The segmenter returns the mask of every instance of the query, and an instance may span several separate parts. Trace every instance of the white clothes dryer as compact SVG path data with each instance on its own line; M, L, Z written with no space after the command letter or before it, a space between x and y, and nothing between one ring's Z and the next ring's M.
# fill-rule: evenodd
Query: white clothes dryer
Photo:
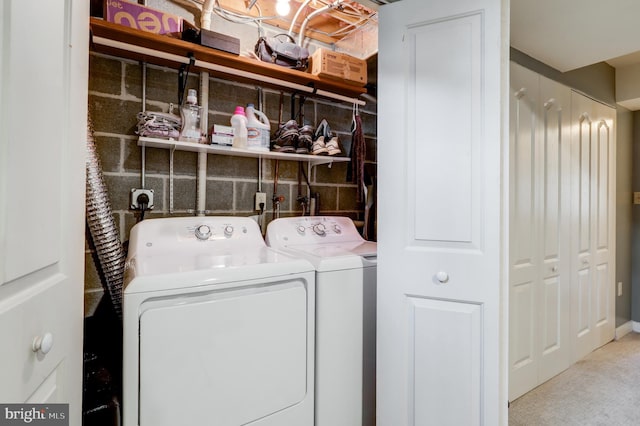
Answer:
M321 217L295 217L276 219L267 226L266 240L268 245L284 252L310 261L316 269L316 367L315 410L316 426L334 426L375 425L376 313L376 285L377 243L363 240L350 218L344 217L325 216Z
M123 426L230 425L281 426L314 426L314 269L309 262L284 255L266 246L258 226L252 219L239 217L187 217L144 220L132 228L126 269L123 302Z

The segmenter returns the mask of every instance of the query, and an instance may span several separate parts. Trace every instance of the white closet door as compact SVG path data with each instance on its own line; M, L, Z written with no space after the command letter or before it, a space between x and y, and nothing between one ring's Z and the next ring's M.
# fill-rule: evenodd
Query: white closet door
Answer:
M511 66L510 115L510 178L510 263L509 332L509 399L512 400L538 385L538 362L536 337L538 333L537 321L536 290L538 261L538 224L536 210L538 204L537 195L538 156L536 152L538 133L538 94L539 78L537 74L512 62Z
M85 181L85 155L88 66L88 29L89 5L87 1L55 0L40 2L4 0L0 3L0 342L0 403L69 403L69 425L78 426L82 423L82 354ZM48 343L33 347L37 337Z
M593 121L595 113L593 109L594 103L589 99L574 92L572 96L572 137L571 141L572 149L572 214L574 218L572 225L572 301L572 330L574 345L573 361L576 361L591 352L594 346L594 335L591 320L593 278L591 264L592 242L592 202L591 197L592 135Z
M508 3L502 0L405 0L380 7L379 189L381 200L379 216L377 406L377 424L381 426L410 425L506 425L506 355L502 301L507 228L502 203L507 201L503 153L507 151L502 119L506 105L507 85L503 87L508 51L502 28L507 21Z
M539 192L538 217L540 221L538 254L541 262L538 268L538 352L540 356L538 383L542 383L570 366L570 284L571 280L570 267L570 197L571 193L570 182L570 118L571 92L569 88L542 76L540 76L540 126L538 160L540 167Z
M570 270L568 261L570 234L567 228L570 218L570 162L569 129L570 89L521 66L511 63L510 132L511 154L510 191L511 195L510 222L510 377L509 398L513 400L568 367L570 360L569 335L570 325Z
M574 218L572 248L572 328L574 346L573 360L577 361L596 348L613 339L614 329L614 284L612 263L614 258L614 231L615 205L611 195L615 193L615 179L611 177L615 167L615 132L614 123L615 111L583 95L572 92L572 150L573 154L572 169L572 214Z
M594 161L592 167L593 200L594 204L593 217L593 249L592 262L594 282L592 300L592 321L595 334L594 341L594 349L607 343L614 338L615 330L615 191L615 110L603 104L595 103L595 121L593 143Z

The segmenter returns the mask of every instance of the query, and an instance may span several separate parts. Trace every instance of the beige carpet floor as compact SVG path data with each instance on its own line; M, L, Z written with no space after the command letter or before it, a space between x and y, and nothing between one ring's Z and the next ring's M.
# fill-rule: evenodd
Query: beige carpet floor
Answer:
M613 426L640 425L640 334L630 333L619 340L610 343L598 349L559 375L553 378L511 403L509 410L509 426L547 426L592 425Z

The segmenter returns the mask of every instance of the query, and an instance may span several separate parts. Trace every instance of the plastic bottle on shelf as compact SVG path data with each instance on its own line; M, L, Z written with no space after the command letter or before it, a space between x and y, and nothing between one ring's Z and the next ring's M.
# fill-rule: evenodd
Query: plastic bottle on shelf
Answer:
M269 120L265 114L258 110L256 110L253 104L248 104L246 108L247 126L247 148L252 150L269 151L270 149L270 127Z
M182 126L179 139L180 141L201 143L202 138L202 134L200 126L200 108L197 104L197 91L194 89L189 89L186 102L180 109L182 121Z
M234 130L234 135L232 145L235 148L247 148L247 119L244 108L241 106L237 106L232 116L230 121L232 126Z

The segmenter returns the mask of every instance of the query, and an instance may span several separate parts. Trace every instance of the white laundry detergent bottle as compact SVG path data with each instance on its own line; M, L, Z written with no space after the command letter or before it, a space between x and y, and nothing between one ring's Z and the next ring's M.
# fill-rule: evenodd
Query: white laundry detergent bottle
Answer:
M252 150L269 151L270 149L270 125L269 120L265 114L258 110L256 110L253 104L248 104L246 108L247 124L247 148Z
M230 122L234 130L234 135L232 145L235 148L240 148L244 149L247 148L247 119L244 108L241 106L237 106L230 120Z

